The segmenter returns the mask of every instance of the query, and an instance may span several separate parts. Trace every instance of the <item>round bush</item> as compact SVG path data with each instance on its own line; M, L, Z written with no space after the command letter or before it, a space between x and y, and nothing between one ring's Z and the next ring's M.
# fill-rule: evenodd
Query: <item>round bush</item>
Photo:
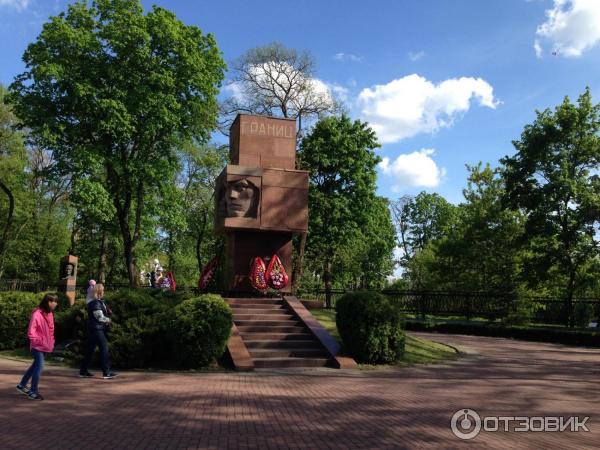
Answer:
M365 292L347 293L336 302L336 324L345 349L351 356L361 363L394 363L403 355L405 339L401 314L398 308L386 297L377 292Z
M232 313L230 308L220 296L213 294L206 294L199 297L185 300L174 308L174 318L171 322L170 331L177 349L173 353L176 357L176 362L178 366L187 368L204 367L223 354L231 331L232 321Z
M44 294L38 294L23 292L10 291L0 293L0 350L14 349L28 345L27 329L32 312L41 300Z
M57 343L61 343L68 340L81 340L84 335L86 327L86 305L85 301L76 301L73 305L64 309L61 308L55 312L55 338Z

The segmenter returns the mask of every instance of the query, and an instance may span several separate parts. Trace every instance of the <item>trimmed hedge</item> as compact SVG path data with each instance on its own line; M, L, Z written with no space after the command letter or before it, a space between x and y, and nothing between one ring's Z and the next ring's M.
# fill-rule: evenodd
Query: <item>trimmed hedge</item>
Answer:
M44 294L39 294L24 292L8 291L10 292L0 292L0 350L14 349L20 347L28 346L27 329L32 312L42 299Z
M400 359L404 350L405 338L401 313L397 306L386 297L376 292L364 291L348 293L341 297L336 303L336 324L345 349L353 358L362 363L394 363Z
M531 341L555 343L569 345L600 347L600 332L563 329L544 328L517 326L508 326L472 323L462 323L442 322L438 323L410 320L405 323L406 329L413 331L436 332L451 334L461 334L481 336L510 338Z
M219 295L211 294L206 294L199 297L185 300L174 309L174 322L171 331L176 350L175 353L177 366L189 368L206 366L224 353L226 344L231 332L232 320L232 311Z
M106 302L113 312L111 325L108 334L110 359L114 368L173 368L177 367L198 368L206 366L223 354L231 329L232 319L231 310L220 296L206 295L195 297L189 292L163 292L159 290L122 289L107 296ZM75 339L80 342L70 348L70 358L79 361L83 356L85 349L86 322L80 317L87 316L85 302L77 302L72 309L57 319L57 343L59 334L62 339Z

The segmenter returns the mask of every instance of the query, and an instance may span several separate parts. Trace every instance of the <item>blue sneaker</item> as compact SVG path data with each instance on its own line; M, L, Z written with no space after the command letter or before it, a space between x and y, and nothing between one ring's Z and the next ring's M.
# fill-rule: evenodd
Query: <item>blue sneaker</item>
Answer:
M118 374L114 372L110 372L107 374L103 375L103 379L110 379L114 378L118 376Z
M44 399L43 398L39 393L30 392L28 396L28 399L31 400L36 400L40 401Z
M30 390L25 386L19 384L16 386L16 390L21 393L25 395L29 395L30 394Z

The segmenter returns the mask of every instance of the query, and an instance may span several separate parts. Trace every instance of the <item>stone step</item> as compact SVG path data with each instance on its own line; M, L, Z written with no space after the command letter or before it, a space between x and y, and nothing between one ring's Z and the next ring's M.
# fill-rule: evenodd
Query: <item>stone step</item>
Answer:
M249 349L249 352L254 361L258 358L327 358L327 354L323 349L317 348L285 348L283 349Z
M278 298L250 298L246 299L240 298L227 298L226 301L229 305L283 305L283 301Z
M297 320L296 316L292 316L291 314L244 314L233 313L233 320L236 324L241 321L255 320L259 320L262 322L270 320L275 320L279 321L284 320L284 321L289 320Z
M292 314L288 309L280 308L277 309L273 308L247 308L241 305L236 308L231 308L231 311L235 314Z
M275 342L280 341L286 341L307 340L312 339L312 335L306 332L304 333L240 333L240 334L245 344L247 341L266 340Z
M272 326L250 325L245 325L243 326L237 326L238 331L241 333L299 333L305 332L305 328L301 326L297 325Z
M279 368L302 367L325 367L328 361L328 358L287 358L253 358L253 361L255 368Z
M238 310L252 310L271 311L275 311L280 310L287 311L287 308L282 304L252 304L248 303L246 304L231 304L229 305L234 312Z
M254 319L250 320L239 320L234 318L234 322L237 327L242 326L294 326L298 323L295 318L275 320L258 320Z
M254 340L250 339L246 340L244 338L244 342L249 351L252 349L272 349L295 348L308 348L321 349L321 345L315 340L310 339L302 340L299 339L295 340Z

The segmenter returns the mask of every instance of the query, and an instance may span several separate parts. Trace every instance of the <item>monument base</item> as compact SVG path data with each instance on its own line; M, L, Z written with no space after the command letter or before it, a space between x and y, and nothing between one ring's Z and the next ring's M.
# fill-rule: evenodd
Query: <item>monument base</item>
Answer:
M291 292L292 256L292 233L259 232L253 231L234 231L226 234L226 264L224 272L224 287L227 292L257 292L250 284L249 274L251 263L256 256L261 257L267 265L271 257L276 254L280 259L289 278L288 286L278 291L285 293Z

